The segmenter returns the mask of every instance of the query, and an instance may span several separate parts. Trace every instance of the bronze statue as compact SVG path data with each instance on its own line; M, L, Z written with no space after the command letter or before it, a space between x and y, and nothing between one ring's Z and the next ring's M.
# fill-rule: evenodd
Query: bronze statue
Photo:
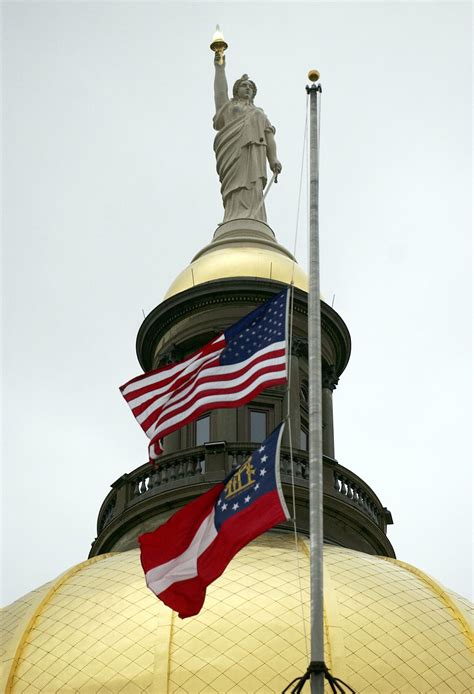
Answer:
M263 202L263 192L267 181L266 162L267 158L271 170L276 176L283 169L277 158L276 145L274 137L275 130L263 110L254 105L254 100L257 90L255 83L245 74L234 83L233 96L229 100L227 81L225 71L225 57L222 51L216 52L214 61L215 69L214 91L216 112L213 121L214 129L218 131L214 143L217 170L221 184L221 191L225 213L223 222L234 219L249 218L266 221L266 214Z

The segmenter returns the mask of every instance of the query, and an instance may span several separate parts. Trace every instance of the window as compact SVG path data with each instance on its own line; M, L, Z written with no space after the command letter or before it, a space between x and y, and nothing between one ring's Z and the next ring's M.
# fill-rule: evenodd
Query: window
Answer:
M202 445L210 440L210 415L206 415L196 421L195 434L195 445Z
M267 434L267 412L264 411L250 410L250 442L260 443L266 438Z
M308 449L308 434L302 427L300 430L300 446L299 444L300 449L307 451Z
M303 381L300 388L300 396L301 404L305 406L306 408L308 407L309 399L309 390L308 383L307 381Z

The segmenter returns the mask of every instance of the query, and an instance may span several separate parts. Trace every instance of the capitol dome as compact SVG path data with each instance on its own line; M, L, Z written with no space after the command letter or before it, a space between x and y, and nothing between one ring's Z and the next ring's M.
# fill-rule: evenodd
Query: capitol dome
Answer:
M273 230L266 223L251 219L226 221L215 230L213 241L198 252L187 267L178 275L169 288L164 298L168 299L183 291L210 281L228 278L257 278L292 284L303 291L308 291L308 279L306 274L289 251L277 242Z
M299 538L299 570L292 534L272 532L258 538L236 556L224 574L211 586L201 615L182 621L146 589L138 551L99 555L68 570L62 576L19 599L3 611L3 692L56 692L189 693L193 692L246 694L280 692L291 680L305 672L309 659L307 654L309 586L308 541ZM350 684L359 693L470 692L472 685L472 635L467 618L470 604L413 567L398 561L331 545L324 548L326 662L333 674Z
M215 249L213 253L200 257L183 270L173 282L167 292L164 298L167 299L194 286L218 279L236 277L244 277L268 279L290 284L294 283L296 287L308 291L308 285L307 274L294 260L270 249L263 249L249 247L236 249L224 248Z

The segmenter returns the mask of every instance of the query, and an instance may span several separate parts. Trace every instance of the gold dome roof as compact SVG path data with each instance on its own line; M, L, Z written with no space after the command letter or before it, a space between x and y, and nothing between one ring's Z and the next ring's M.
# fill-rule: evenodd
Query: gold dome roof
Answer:
M300 539L301 592L293 536L270 532L250 544L235 557L224 574L210 588L202 614L183 621L161 603L146 588L137 550L95 557L75 567L56 579L5 608L2 615L4 672L1 692L121 692L126 694L152 692L163 694L193 692L247 694L281 691L291 680L305 672L308 660L302 617L303 613L308 635L308 540ZM471 692L472 681L472 635L467 619L468 602L449 592L423 573L399 561L373 556L335 546L325 546L325 607L326 661L333 674L349 683L358 693Z
M234 220L221 224L216 231L212 242L196 254L191 263L173 282L165 296L165 300L190 288L208 281L233 277L247 277L271 279L289 284L294 283L296 287L308 292L308 282L306 274L297 263L292 254L276 242L274 233L268 225L256 220L248 219L246 220Z
M212 253L202 256L193 262L178 275L163 298L167 299L185 290L208 281L224 278L235 277L253 277L271 279L289 284L293 281L296 287L308 291L308 282L306 274L297 263L289 258L269 249L262 250L258 248L225 248L217 249Z

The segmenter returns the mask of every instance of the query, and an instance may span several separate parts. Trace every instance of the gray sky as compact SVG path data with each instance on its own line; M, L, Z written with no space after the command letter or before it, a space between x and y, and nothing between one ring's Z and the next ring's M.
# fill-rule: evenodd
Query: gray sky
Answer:
M319 68L323 87L321 139L321 253L323 294L347 323L354 344L351 359L334 395L336 458L368 482L395 517L389 535L399 559L413 564L463 595L471 594L471 472L470 111L470 3L395 2L251 3L20 2L3 4L3 257L4 261L3 354L3 603L7 603L88 557L99 506L115 479L146 461L147 440L119 395L118 386L139 373L134 341L143 316L159 304L172 281L210 237L223 216L212 148L213 68L209 42L218 21L229 44L227 70L230 82L246 71L258 86L257 102L274 122L283 175L268 197L268 218L281 244L293 248L305 111L307 69ZM304 212L296 257L304 267L307 261Z

